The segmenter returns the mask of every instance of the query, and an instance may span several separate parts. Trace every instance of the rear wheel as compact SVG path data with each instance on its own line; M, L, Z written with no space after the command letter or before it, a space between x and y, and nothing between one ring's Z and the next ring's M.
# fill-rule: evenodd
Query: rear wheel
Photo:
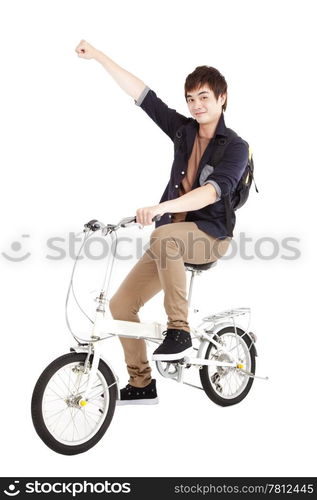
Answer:
M56 359L43 371L34 388L31 405L32 420L36 431L45 444L56 452L67 455L72 455L84 452L91 448L101 439L111 422L115 408L117 396L117 386L115 376L109 367L104 361L100 360L97 372L90 391L89 398L85 406L80 406L80 401L87 386L91 365L90 360L84 373L84 364L87 357L87 353L70 353Z
M256 363L255 356L255 349L249 336L245 334L242 329L237 328L237 337L233 326L231 327L226 327L217 332L215 340L223 345L227 351L232 352L242 368L221 366L215 367L206 365L201 368L200 373L200 377L203 389L209 398L215 403L222 406L228 406L236 404L243 400L250 390L253 383L253 377L250 377L241 370L244 370L255 374L255 367ZM221 348L217 349L211 342L206 351L205 359L218 361L229 362L229 357Z

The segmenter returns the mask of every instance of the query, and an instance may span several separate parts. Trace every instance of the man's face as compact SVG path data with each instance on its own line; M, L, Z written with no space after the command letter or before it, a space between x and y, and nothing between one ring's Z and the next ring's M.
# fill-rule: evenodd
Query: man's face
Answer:
M187 92L186 97L187 102L189 110L192 116L196 119L199 124L205 124L212 123L219 119L222 112L222 106L225 102L226 96L225 94L219 96L218 101L215 97L214 92L210 89L208 85L202 85L202 86L194 90Z

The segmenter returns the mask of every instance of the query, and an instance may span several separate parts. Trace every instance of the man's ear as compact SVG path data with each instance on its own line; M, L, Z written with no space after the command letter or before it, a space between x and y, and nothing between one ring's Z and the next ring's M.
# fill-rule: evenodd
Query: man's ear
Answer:
M227 97L227 95L228 94L224 93L220 95L221 103L222 106L226 101Z

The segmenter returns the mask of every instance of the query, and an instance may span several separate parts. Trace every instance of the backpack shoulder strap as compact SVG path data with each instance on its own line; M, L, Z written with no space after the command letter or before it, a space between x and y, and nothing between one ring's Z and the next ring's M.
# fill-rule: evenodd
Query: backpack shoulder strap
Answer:
M223 157L227 147L230 143L237 135L231 128L227 128L228 136L226 137L217 137L215 142L215 146L213 150L211 162L215 168L219 164ZM233 237L233 227L231 218L233 212L230 195L224 196L224 200L226 215L226 225L229 237Z
M185 135L186 124L183 124L177 129L174 140L174 153L176 154L179 150L181 145L184 141Z
M221 160L224 155L225 151L227 147L230 143L237 135L232 129L228 128L227 127L228 135L227 137L220 136L222 137L217 137L215 141L215 146L213 150L212 157L212 163L213 163L215 167Z

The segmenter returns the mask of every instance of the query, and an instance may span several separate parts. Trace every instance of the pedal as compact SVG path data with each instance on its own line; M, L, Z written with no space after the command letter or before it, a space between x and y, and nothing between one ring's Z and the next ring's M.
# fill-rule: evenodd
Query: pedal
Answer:
M185 360L185 358L180 358L182 359L172 360L165 360L161 362L169 363L178 364L176 363L183 364L184 364Z

